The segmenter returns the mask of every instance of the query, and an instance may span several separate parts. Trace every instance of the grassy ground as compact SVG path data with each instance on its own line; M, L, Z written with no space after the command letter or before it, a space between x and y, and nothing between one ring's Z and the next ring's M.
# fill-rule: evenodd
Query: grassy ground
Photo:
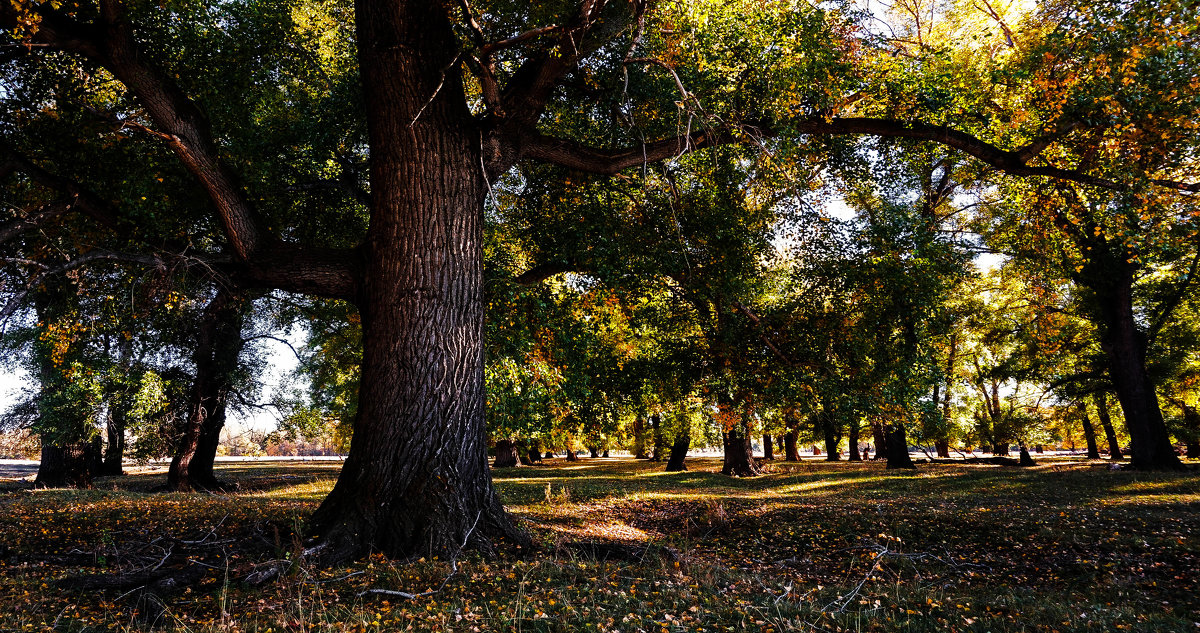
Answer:
M1200 473L1152 474L1108 470L1107 464L1047 461L1032 469L928 464L915 474L887 473L880 464L772 463L766 476L746 480L722 477L717 460L692 460L689 473L661 473L661 465L622 459L585 460L495 473L503 497L540 545L524 558L463 559L447 582L451 563L432 559L402 565L376 558L334 570L295 565L279 580L255 589L240 581L258 565L295 556L294 532L333 484L337 463L223 464L222 475L241 482L241 492L226 496L152 493L164 476L155 472L104 480L90 491L38 491L0 480L0 606L0 630L141 630L138 614L152 610L136 590L82 588L100 572L127 572L190 560L208 570L192 589L167 598L164 618L178 629L194 631L372 631L376 630L517 631L1044 631L1200 631ZM643 562L599 561L581 556L566 545L580 539L663 544L679 552L679 559L652 557ZM413 599L365 592L372 589L431 594ZM248 554L247 541L263 545Z

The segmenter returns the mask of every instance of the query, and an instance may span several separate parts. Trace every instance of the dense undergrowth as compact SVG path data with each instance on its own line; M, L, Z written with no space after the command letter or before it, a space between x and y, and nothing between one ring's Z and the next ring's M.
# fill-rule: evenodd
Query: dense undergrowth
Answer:
M653 631L1200 631L1200 595L1200 473L1141 473L1109 470L1107 464L1045 461L1031 469L936 464L912 474L892 474L878 464L772 463L766 476L735 480L715 473L720 463L697 458L685 473L662 473L660 464L622 459L586 460L495 472L504 500L538 542L536 551L507 550L497 558L398 562L375 558L332 570L288 563L302 547L295 535L336 478L337 463L242 463L221 465L220 475L240 483L240 492L227 495L155 493L161 472L102 479L95 490L32 490L20 482L0 480L0 631L142 630L150 613L163 625L186 631ZM665 556L598 560L573 545L583 540L658 545ZM186 587L157 598L136 585L136 575L184 565L197 571ZM244 582L250 573L275 566L284 570L280 578L255 587ZM112 577L133 578L133 586L104 584ZM419 594L415 599L371 590Z

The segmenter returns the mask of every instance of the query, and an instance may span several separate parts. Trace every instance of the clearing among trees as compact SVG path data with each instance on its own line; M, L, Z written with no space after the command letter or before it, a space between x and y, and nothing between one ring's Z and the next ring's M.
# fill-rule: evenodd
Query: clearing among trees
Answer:
M762 477L739 479L722 476L720 459L692 458L687 472L666 473L650 462L626 459L549 459L539 466L495 472L500 498L535 539L534 549L509 547L491 559L469 553L456 560L387 561L381 556L326 570L295 561L305 520L334 483L337 463L218 463L218 476L241 485L234 495L144 493L161 482L162 473L101 479L93 490L30 490L10 480L0 484L0 629L84 631L141 629L149 620L191 631L344 631L348 630L533 631L909 630L914 631L1191 631L1200 605L1193 583L1200 553L1196 514L1200 501L1200 473L1110 472L1105 464L1050 459L1028 469L932 464L915 474L888 472L881 463L775 462ZM277 580L254 587L245 579L275 569Z

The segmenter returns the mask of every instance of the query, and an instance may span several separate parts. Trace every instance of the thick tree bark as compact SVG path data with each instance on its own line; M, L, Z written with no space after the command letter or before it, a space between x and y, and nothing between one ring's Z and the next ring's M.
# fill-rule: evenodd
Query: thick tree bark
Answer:
M752 445L748 435L740 424L731 429L724 432L724 456L722 473L726 475L743 477L761 474L759 466L752 454Z
M193 357L195 373L189 397L187 419L168 472L167 488L175 491L224 490L228 486L216 478L213 467L225 419L227 401L244 343L241 332L249 303L244 296L226 287L221 287L206 307L197 331Z
M886 437L887 453L887 469L915 469L916 467L909 454L904 424L888 424Z
M1081 417L1081 422L1087 446L1087 459L1100 459L1096 433L1087 412L1085 403L1081 402L1078 405Z
M563 452L565 452L565 459L572 462L574 461L578 461L577 455L574 449L569 448Z
M589 457L593 459L600 457L600 451L599 447L595 446L588 446L589 453Z
M800 461L798 449L798 430L793 427L788 430L784 437L785 460L789 462L796 462Z
M673 472L686 471L685 459L690 447L690 434L685 429L677 435L671 449L670 456L665 469L666 472Z
M838 434L833 415L826 412L824 412L818 415L817 419L823 433L826 456L826 461L840 461L840 449L839 451L840 438Z
M1095 298L1102 342L1109 359L1109 372L1123 411L1127 430L1131 440L1131 466L1139 470L1181 470L1183 466L1175 452L1165 425L1152 379L1146 369L1145 357L1146 345L1145 336L1139 328L1134 313L1132 290L1133 270L1131 263L1121 262L1104 271L1103 281L1092 284Z
M496 451L496 457L492 467L499 468L506 468L517 467L520 463L518 447L516 443L507 439L497 441L495 449Z
M485 191L480 133L467 107L456 59L458 44L443 3L360 0L356 3L357 42L369 131L372 203L363 293L358 302L363 325L363 357L358 410L350 450L335 487L311 519L314 553L323 561L338 561L374 550L396 558L456 554L464 547L488 551L499 538L530 544L500 503L486 462L482 327L483 318L482 215Z
M48 437L43 436L40 462L34 485L38 487L55 488L63 487L90 488L97 472L100 461L100 451L99 438L66 444L56 443Z
M535 438L528 441L524 451L527 456L528 465L533 465L542 462L541 445L541 441Z
M1102 427L1105 433L1110 459L1116 461L1122 461L1124 458L1121 451L1114 427L1113 427L1107 399L1107 394L1102 391L1098 391L1093 394L1093 398Z

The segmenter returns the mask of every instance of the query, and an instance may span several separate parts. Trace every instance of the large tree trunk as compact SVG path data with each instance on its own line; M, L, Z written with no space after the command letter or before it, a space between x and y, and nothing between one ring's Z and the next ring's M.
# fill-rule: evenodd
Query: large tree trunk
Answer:
M772 441L772 436L768 433L764 432L763 437L763 444L764 460L774 460Z
M35 487L57 488L61 487L90 488L100 461L100 451L99 438L69 443L57 443L47 436L43 436L39 468L35 480Z
M902 423L887 424L886 444L887 448L887 469L915 469L915 465L912 461L908 449L905 427Z
M1110 459L1116 461L1122 461L1123 457L1114 427L1113 428L1110 412L1108 407L1107 394L1102 391L1098 391L1093 394L1093 398L1102 427L1105 433Z
M519 446L516 443L507 439L497 441L496 446L496 457L492 467L499 468L508 468L520 466Z
M228 486L215 477L214 462L226 416L226 405L244 342L241 331L249 303L243 295L222 286L206 307L197 331L193 356L195 375L189 397L187 419L168 472L167 488L176 491L209 490L224 490Z
M742 425L738 425L724 433L724 447L723 474L733 476L754 476L762 473L752 454L752 446L749 437Z
M795 428L790 428L786 433L784 437L785 460L789 462L796 462L800 461L798 449L798 430Z
M395 558L456 554L464 547L490 551L496 538L530 544L499 502L486 461L482 328L483 318L482 211L486 186L483 177L480 132L467 108L456 53L459 47L442 3L360 0L356 4L357 41L370 141L371 214L363 286L358 302L363 325L363 354L359 401L350 450L335 487L311 519L311 533L317 544L313 552L325 563L376 551Z
M1100 456L1098 447L1096 434L1086 409L1086 404L1081 401L1078 405L1080 412L1082 426L1087 446L1087 459L1100 459Z
M690 434L684 429L676 437L671 449L670 456L665 469L666 472L673 472L686 471L685 459L687 455L690 445Z
M1145 336L1139 329L1134 316L1132 293L1133 269L1125 262L1107 273L1103 281L1093 285L1102 335L1102 344L1110 361L1109 372L1123 411L1127 430L1131 440L1131 466L1139 470L1181 470L1183 466L1173 448L1162 415L1154 385L1145 365Z
M834 420L834 415L824 412L817 417L823 433L826 456L826 461L840 461L840 452L839 448L840 440Z

